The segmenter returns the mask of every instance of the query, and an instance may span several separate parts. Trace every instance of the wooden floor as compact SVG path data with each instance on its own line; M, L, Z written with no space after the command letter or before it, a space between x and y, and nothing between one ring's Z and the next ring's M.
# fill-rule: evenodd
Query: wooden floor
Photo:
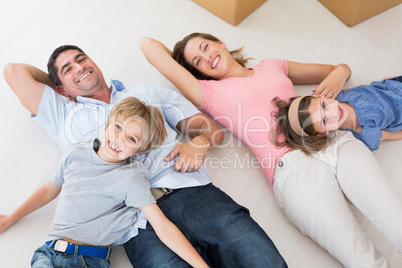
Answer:
M246 55L255 59L250 64L255 64L266 58L279 58L301 62L311 62L335 64L345 62L351 67L353 74L346 86L350 87L402 74L402 4L351 28L347 27L316 0L269 0L236 27L229 24L189 0L87 0L83 1L73 0L14 0L10 1L0 0L0 65L4 66L8 62L25 62L46 70L47 59L55 47L64 44L74 44L80 46L100 67L108 80L112 78L120 79L128 86L143 82L153 82L173 88L145 59L139 49L139 38L144 35L163 40L170 48L178 40L192 32L209 32L223 40L230 50L244 46ZM211 152L208 156L207 167L215 183L242 205L250 209L252 215L270 236L288 263L289 267L300 268L342 267L342 265L308 237L304 235L288 222L276 204L271 189L260 168L251 165L252 154L241 142L226 133L227 147ZM30 114L23 108L2 77L0 81L0 123L1 127L0 174L0 214L10 213L36 189L51 177L61 155L61 151L39 126L30 119ZM0 236L0 268L28 268L34 250L43 243L52 220L56 201L22 220ZM380 162L398 193L402 196L402 141L383 143L375 155ZM394 268L402 267L402 255L357 211L356 216ZM112 267L131 267L122 248L115 248L112 255ZM311 86L296 87L299 94L309 94ZM215 159L226 159L217 164Z

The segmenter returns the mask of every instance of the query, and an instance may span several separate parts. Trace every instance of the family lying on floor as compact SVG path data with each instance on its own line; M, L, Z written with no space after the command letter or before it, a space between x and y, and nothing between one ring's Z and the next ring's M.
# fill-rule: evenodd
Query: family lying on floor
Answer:
M342 89L352 73L347 65L306 64L276 59L264 60L254 67L246 67L247 61L240 49L229 51L224 43L210 34L193 33L177 43L172 51L155 39L142 37L140 47L148 61L183 94L149 83L126 88L122 82L115 80L108 86L100 69L82 49L72 45L63 45L54 51L48 61L48 74L29 64L6 64L3 76L24 107L32 113L33 117L59 145L64 153L54 176L10 215L0 215L0 234L20 219L59 197L54 219L45 243L35 251L31 263L32 267L85 267L109 267L110 246L123 245L133 267L287 267L286 262L264 230L251 218L247 209L239 205L213 184L203 165L208 150L218 147L225 135L218 123L231 131L244 142L257 157L273 190L277 203L289 221L325 249L346 267L389 267L387 261L357 221L348 203L352 203L402 254L402 201L392 187L371 151L378 149L381 141L402 139L402 77L390 78L346 90ZM317 84L311 96L297 96L294 84ZM192 139L185 143L177 142L177 131L189 135Z

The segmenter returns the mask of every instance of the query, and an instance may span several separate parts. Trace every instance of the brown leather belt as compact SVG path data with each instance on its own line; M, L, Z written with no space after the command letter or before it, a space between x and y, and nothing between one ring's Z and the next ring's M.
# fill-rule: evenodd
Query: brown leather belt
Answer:
M164 196L169 194L175 190L168 188L151 188L151 192L155 199L156 200L157 200Z

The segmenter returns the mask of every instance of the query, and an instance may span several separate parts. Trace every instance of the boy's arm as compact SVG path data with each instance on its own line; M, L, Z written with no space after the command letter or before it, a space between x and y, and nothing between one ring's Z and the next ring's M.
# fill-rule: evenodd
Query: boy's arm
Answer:
M208 150L215 148L221 143L224 138L224 133L220 126L217 123L201 113L199 113L182 120L177 125L178 130L193 137L193 140L187 143L180 144L175 147L170 154L166 157L166 161L171 161L176 155L180 155L174 166L176 170L183 172L190 172L197 171L202 165Z
M33 115L37 115L41 98L44 90L45 84L55 89L55 85L53 84L48 76L48 74L33 66L32 65L15 63L9 63L4 67L3 74L5 79L18 98L25 108L29 110Z
M22 218L42 207L57 197L61 190L61 186L56 186L50 181L49 181L32 194L27 200L10 215L0 215L0 233L4 232L12 225Z
M142 212L143 212L147 219L154 229L160 240L174 252L193 267L209 267L194 248L184 236L178 228L169 220L166 217L160 209L157 204L152 204L141 208Z
M402 139L402 130L396 131L392 131L382 130L381 132L382 134L381 141L388 140L398 140Z

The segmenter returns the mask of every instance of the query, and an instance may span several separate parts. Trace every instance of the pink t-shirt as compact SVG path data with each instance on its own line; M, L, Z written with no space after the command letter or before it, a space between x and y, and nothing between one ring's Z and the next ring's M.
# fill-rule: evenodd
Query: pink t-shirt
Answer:
M297 94L292 83L288 77L287 61L275 59L269 59L261 62L256 67L251 67L255 72L252 77L236 77L226 78L218 81L212 80L201 80L200 82L203 89L205 101L203 106L198 109L209 114L218 122L231 131L247 145L259 160L265 174L272 186L275 167L278 160L289 148L287 147L278 148L272 145L273 135L276 130L276 126L275 119L271 112L277 111L276 106L272 104L272 99L278 96L281 100L297 96Z

